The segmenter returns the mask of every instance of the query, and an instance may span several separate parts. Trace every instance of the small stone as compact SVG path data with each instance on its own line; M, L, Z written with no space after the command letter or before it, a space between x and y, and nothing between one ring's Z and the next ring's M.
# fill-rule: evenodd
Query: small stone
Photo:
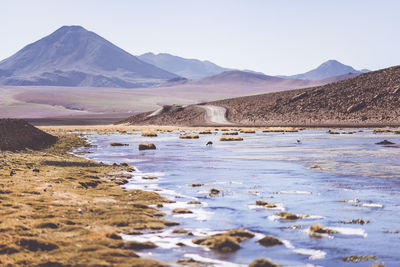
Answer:
M389 145L396 144L387 140L384 140L380 142L375 143L378 145Z
M141 150L155 150L156 148L157 147L153 144L152 143L148 144L139 144L138 149Z
M275 215L282 219L289 220L294 220L301 219L301 216L299 216L295 214L288 212L282 212L275 214Z
M179 214L187 214L194 213L188 209L184 208L177 208L171 211L174 213Z
M280 265L275 264L275 263L268 259L263 259L263 258L261 259L257 259L252 262L249 266L250 267L277 267Z
M257 241L257 243L266 247L270 247L272 246L279 245L283 244L282 241L275 237L271 236L265 236L265 237Z
M211 196L218 195L221 191L217 189L213 188L211 189L210 189L209 193L210 191L209 195Z
M177 234L189 234L189 231L181 228L177 228L175 229L174 229L172 233Z
M110 146L129 146L129 144L119 143L113 142L115 143L111 143Z
M190 184L189 186L194 187L199 187L204 185L205 184L195 183L194 184Z
M142 177L142 179L149 180L153 180L158 179L158 177L152 176L146 176Z
M337 231L332 229L322 227L322 226L318 224L314 224L309 227L310 234L330 234L337 233Z

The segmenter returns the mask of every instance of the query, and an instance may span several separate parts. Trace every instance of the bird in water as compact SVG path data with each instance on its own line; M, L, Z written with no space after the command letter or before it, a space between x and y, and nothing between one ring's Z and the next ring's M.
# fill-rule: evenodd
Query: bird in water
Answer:
M302 142L299 140L297 140L297 143L300 144Z
M213 143L210 141L208 141L206 145L206 146L210 146L209 145L211 146Z

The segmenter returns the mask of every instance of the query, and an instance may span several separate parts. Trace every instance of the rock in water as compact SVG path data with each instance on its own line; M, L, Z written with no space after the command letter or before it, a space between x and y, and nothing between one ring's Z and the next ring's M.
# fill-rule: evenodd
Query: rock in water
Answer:
M250 267L275 267L280 266L276 264L268 259L257 259L253 261L249 266Z
M384 141L378 142L375 144L382 145L390 145L394 144L394 143L387 140L382 140Z
M272 236L265 236L265 237L257 241L257 243L266 247L271 247L276 245L280 245L284 243L283 242L277 238Z
M152 143L148 144L139 144L138 149L141 150L155 150L156 148L157 147L153 144Z

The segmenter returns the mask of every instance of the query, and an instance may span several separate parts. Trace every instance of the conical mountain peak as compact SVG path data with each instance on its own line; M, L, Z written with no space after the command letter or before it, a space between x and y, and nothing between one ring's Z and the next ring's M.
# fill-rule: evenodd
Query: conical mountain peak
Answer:
M8 74L0 77L0 84L15 85L43 85L66 86L89 86L112 87L139 87L156 85L179 76L142 61L93 32L87 30L81 26L73 26L63 26L51 34L25 47L12 56L0 62L0 73Z

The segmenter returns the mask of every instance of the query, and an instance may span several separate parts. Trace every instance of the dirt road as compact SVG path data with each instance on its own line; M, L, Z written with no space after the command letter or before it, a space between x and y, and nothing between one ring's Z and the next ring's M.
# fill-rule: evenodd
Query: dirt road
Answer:
M226 118L225 116L226 112L226 108L217 106L209 105L198 105L198 107L205 109L206 112L205 119L207 123L222 124L231 124Z

